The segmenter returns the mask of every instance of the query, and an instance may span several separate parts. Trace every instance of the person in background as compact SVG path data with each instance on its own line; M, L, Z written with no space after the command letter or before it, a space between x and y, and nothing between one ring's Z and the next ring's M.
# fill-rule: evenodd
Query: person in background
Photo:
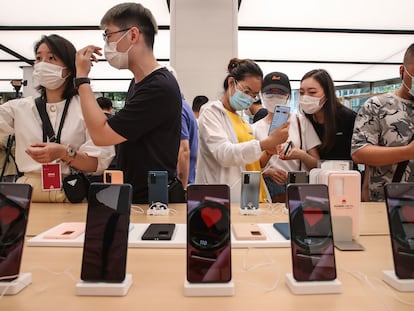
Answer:
M335 87L332 78L326 70L322 69L315 69L305 74L301 80L300 86L299 105L300 109L312 124L321 141L321 145L318 148L319 155L321 160L352 160L351 155L351 142L354 124L356 116L356 112L342 105L335 94Z
M140 4L131 2L118 4L107 11L101 20L100 25L104 32L104 55L110 65L118 69L129 69L133 75L129 88L124 107L112 117L107 119L98 104L93 93L88 76L91 69L91 61L97 61L97 55L102 55L100 47L90 45L78 51L76 58L76 65L77 73L75 81L81 99L82 111L85 121L94 142L99 145L113 145L120 144L118 159L118 166L124 173L124 182L133 185L133 203L148 203L148 171L168 171L169 181L175 180L179 147L181 134L181 114L182 106L180 89L175 78L169 70L157 62L153 52L154 40L158 27L151 11Z
M41 172L45 164L60 163L61 179L70 174L72 169L95 175L102 174L103 170L107 168L114 155L114 147L98 147L93 144L83 118L79 98L73 84L73 78L76 74L75 61L76 50L72 43L60 36L54 34L43 37L34 45L35 61L33 73L33 83L40 93L40 105L49 118L56 136L56 142L51 142L44 134L41 120L34 97L19 98L0 105L0 135L9 135L14 133L16 144L15 155L18 168L23 175L16 182L30 184L33 188L32 202L69 202L63 189L57 188L43 192Z
M191 184L195 182L196 168L198 145L198 128L197 121L193 113L191 108L183 96L182 99L181 130L181 138L179 152L178 156L177 171L177 176L183 185L183 188L186 189L188 184Z
M108 98L104 97L99 97L96 99L100 107L108 119L109 118L113 116L113 105L112 101Z
M403 84L398 90L369 98L360 109L356 118L352 140L352 159L357 163L365 163L365 181L368 188L367 201L384 201L384 185L391 182L414 182L414 144L413 140L414 124L414 44L411 44L404 53L403 63L399 68L399 73Z
M268 113L267 109L263 107L261 99L257 100L259 101L253 103L249 108L244 110L243 113L247 118L249 123L252 124L265 117Z
M197 95L193 100L192 106L192 110L194 114L196 119L200 118L199 117L200 110L202 106L203 105L209 101L208 97L207 97L203 95Z
M317 167L319 156L317 149L321 142L312 125L305 116L290 113L289 118L290 121L288 142L284 144L282 150L277 154L273 155L265 153L261 159L261 163L263 168L263 176L273 202L285 202L286 185L289 171L309 171L313 168ZM271 72L265 76L262 87L261 94L262 102L268 113L265 117L252 125L254 130L255 137L260 140L265 138L268 134L276 106L284 106L288 105L291 94L291 87L289 79L287 75L281 72ZM285 154L288 143L290 145L289 151Z
M253 135L251 126L240 116L241 111L250 107L254 101L258 100L258 95L261 89L263 74L259 66L253 60L232 58L228 65L228 74L224 81L224 93L220 100L207 103L202 107L199 119L199 148L196 173L196 183L209 183L228 184L231 190L231 198L233 202L239 202L241 191L241 171L261 171L260 159L264 151L273 154L278 151L278 146L286 141L288 134L289 122L278 128L262 140L256 140ZM260 202L264 202L267 198L265 185L262 179L261 186Z

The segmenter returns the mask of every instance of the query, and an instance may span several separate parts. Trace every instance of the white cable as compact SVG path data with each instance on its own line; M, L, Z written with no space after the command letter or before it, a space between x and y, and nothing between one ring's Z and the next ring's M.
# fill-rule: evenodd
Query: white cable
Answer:
M141 214L145 214L145 211L144 210L141 206L134 204L132 205L131 206L131 210L136 213Z

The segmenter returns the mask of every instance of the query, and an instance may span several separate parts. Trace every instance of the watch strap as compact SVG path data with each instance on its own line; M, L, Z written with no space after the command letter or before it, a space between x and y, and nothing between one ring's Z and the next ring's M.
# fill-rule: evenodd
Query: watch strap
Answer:
M87 77L81 77L77 78L74 78L73 80L74 88L77 90L78 89L80 85L85 84L85 83L90 84L90 79Z

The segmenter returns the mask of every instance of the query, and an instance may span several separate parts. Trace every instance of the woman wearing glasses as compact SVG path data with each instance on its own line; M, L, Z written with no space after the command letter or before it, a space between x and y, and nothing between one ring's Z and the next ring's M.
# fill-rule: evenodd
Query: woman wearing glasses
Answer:
M234 58L230 60L228 67L228 74L224 82L224 93L220 100L210 102L202 106L199 121L199 149L196 174L196 183L214 183L227 184L231 189L231 197L233 202L239 202L241 189L241 171L261 171L260 158L264 152L275 154L279 145L286 141L288 134L288 123L278 128L268 136L259 141L254 138L250 125L243 121L239 112L250 107L253 102L258 100L258 95L262 85L263 73L259 66L253 61ZM265 185L262 179L261 186L261 202L265 200L266 196Z

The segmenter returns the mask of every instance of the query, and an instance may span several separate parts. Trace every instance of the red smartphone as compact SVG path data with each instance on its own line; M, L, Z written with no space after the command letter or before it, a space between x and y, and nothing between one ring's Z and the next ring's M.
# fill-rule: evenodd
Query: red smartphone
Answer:
M11 281L17 279L20 271L23 249L27 225L32 192L32 187L28 184L6 183L0 183L0 281Z
M298 281L326 281L336 279L336 271L333 236L329 201L328 186L321 184L289 184L287 187L287 206L289 210L291 249L293 272L294 279Z
M193 184L188 186L187 191L187 280L191 283L225 283L231 281L232 274L231 267L230 208L230 190L229 186L221 184Z

